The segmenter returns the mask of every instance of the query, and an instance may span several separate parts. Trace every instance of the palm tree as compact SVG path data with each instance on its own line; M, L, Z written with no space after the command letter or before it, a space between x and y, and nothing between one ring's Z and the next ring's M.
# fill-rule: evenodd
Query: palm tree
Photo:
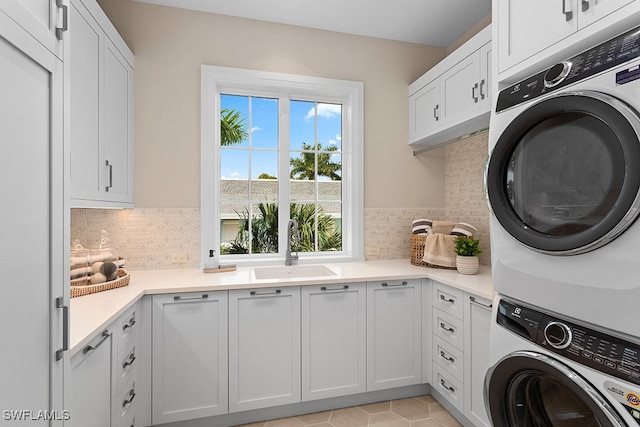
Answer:
M232 109L223 109L221 112L221 145L224 146L241 143L248 138L248 132L246 129L246 124L239 111Z
M303 153L302 151L299 157L291 158L290 165L292 166L290 174L291 179L312 180L316 180L316 165L315 160L316 152L318 157L317 166L317 176L325 176L329 178L333 181L337 181L341 180L341 163L332 161L332 154L327 152L337 151L337 147L331 146L323 148L320 142L313 146L304 142L302 144Z

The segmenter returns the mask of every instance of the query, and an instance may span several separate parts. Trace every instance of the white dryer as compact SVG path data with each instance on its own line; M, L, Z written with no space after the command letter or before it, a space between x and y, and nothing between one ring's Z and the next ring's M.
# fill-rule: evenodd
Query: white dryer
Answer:
M615 427L640 425L640 340L588 325L509 299L497 297L494 305L493 318L496 326L491 329L491 367L485 376L485 404L493 426L528 427Z
M500 91L491 121L489 140L490 155L485 177L487 196L492 210L491 239L494 287L498 293L640 338L640 322L635 314L640 307L640 222L636 222L640 208L640 29L634 29Z

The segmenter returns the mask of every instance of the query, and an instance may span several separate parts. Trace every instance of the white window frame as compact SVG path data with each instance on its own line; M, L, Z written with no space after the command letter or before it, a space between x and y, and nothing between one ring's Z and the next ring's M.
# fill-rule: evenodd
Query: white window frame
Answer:
M220 239L220 204L217 196L220 192L220 119L220 93L280 98L279 107L280 132L286 132L283 138L288 141L289 124L287 112L289 99L296 99L343 104L342 155L342 210L343 250L338 252L301 252L299 263L320 262L363 261L364 255L363 126L363 83L359 82L205 65L201 65L201 268L209 254L209 250L214 249L222 262L261 264L271 264L284 261L286 244L286 231L287 221L281 217L279 221L279 250L278 254L219 255ZM279 206L288 205L289 168L281 161L279 165ZM287 148L286 157L290 156Z

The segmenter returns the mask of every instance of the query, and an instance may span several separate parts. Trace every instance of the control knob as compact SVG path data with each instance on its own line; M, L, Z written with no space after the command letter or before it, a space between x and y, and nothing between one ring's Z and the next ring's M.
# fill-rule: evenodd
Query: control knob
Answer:
M571 343L572 339L572 332L569 326L560 322L555 321L548 323L544 330L544 336L546 340L550 346L556 349L564 349L568 347Z
M544 87L551 88L556 86L564 80L569 73L572 67L572 63L567 61L562 62L558 63L548 69L544 76Z

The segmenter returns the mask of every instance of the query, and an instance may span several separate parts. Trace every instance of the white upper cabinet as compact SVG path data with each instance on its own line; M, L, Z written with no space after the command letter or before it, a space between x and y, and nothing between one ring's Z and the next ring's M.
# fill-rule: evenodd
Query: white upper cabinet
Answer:
M514 0L499 1L493 0L494 21L497 29L498 69L500 80L524 70L541 61L546 63L548 58L553 63L582 49L598 43L619 32L616 28L618 24L630 28L637 23L637 16L634 25L632 18L640 12L640 3L633 0ZM592 41L591 37L604 30L608 31L604 35ZM574 47L578 50L569 54L561 54L565 49Z
M94 0L72 0L69 9L69 35L65 43L66 110L68 114L68 131L71 149L70 167L71 173L71 202L73 207L133 207L133 55Z
M67 7L63 1L59 1L60 7L56 6L56 0L2 0L0 3L0 9L13 19L16 23L40 42L50 51L62 59L63 45L61 42L68 22Z
M488 26L409 86L409 144L435 146L470 133L488 127L491 104L491 26Z

